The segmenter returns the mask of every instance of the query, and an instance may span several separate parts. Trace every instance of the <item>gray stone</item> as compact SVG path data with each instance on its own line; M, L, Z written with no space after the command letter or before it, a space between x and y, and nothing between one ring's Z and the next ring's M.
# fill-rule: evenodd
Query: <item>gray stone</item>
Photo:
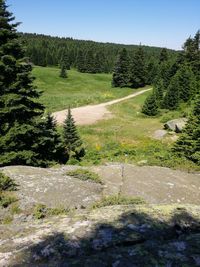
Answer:
M186 124L187 120L186 118L181 118L177 119L171 120L167 122L164 124L164 128L175 132L182 132L182 131Z

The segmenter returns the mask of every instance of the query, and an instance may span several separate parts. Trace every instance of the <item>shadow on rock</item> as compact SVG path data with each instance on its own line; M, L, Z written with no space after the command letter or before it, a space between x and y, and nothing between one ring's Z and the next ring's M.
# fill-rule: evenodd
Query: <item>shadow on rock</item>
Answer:
M64 232L51 235L41 242L28 248L15 259L15 264L11 265L16 267L27 266L57 266L61 267L76 266L98 267L110 266L114 267L153 266L179 267L184 266L200 266L200 222L199 217L193 216L185 208L176 208L172 214L168 213L169 216L164 217L160 210L154 210L149 214L138 207L137 209L129 207L127 211L122 212L119 217L112 220L101 220L102 222L93 219L91 225L83 228L84 234L81 238L79 229L70 234ZM108 208L100 209L102 215L108 213ZM113 207L117 209L120 207Z

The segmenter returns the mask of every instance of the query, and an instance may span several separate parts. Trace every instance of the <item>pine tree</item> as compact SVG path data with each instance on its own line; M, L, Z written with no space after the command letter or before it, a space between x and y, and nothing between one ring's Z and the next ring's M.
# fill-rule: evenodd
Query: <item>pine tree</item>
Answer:
M168 53L166 48L163 48L160 53L159 63L161 64L162 63L168 61L169 58Z
M134 88L142 87L145 86L146 82L146 78L147 74L146 72L145 55L142 47L140 46L138 50L136 51L134 55L131 63L130 74L130 78L131 86Z
M153 93L149 95L146 99L142 108L142 113L144 113L146 115L150 116L154 116L158 114L158 107L155 95L154 93Z
M190 67L186 65L182 65L176 75L178 76L179 80L179 98L185 102L187 102L191 97L195 95L196 91L196 82L195 77L193 73L191 68Z
M183 156L199 165L200 165L200 95L197 95L197 97L196 102L191 115L188 120L187 124L181 135L175 144L173 148L173 151L179 156Z
M200 79L200 71L199 73L200 67L200 33L199 29L194 37L194 38L189 37L184 44L183 49L184 47L184 54L186 62L191 66L192 70L196 76L198 76L199 81Z
M163 81L164 80L160 79L155 83L154 88L154 93L156 100L157 104L161 109L163 100L164 92L164 88Z
M164 88L167 88L169 85L172 78L175 74L173 71L172 73L173 63L169 61L165 61L163 62L159 65L159 69L158 74L156 78L156 82L157 81L160 79L164 80L163 81L163 84Z
M96 53L94 60L93 72L95 73L99 73L103 72L103 63L101 59L101 57L99 53Z
M83 72L83 74L86 70L85 69L85 58L82 50L79 50L78 53L76 61L77 63L76 62L77 68L77 69L79 72Z
M85 72L90 73L95 73L95 60L94 55L92 50L89 50L86 55L85 62Z
M31 65L23 60L24 55L24 51L21 45L16 32L16 28L18 24L12 23L14 19L11 13L7 11L7 7L4 0L0 0L0 83L0 162L0 166L7 165L15 165L19 164L24 165L44 165L48 152L48 145L47 147L48 137L41 130L42 121L41 117L44 111L44 106L37 101L41 94L35 89L32 83L33 79L31 76ZM42 159L40 155L40 148L37 144L43 144L46 148L46 153Z
M66 69L64 65L61 65L60 75L58 75L62 78L67 78L67 73Z
M156 79L158 72L158 63L152 58L151 58L147 65L146 70L146 84L152 85L156 80Z
M117 58L116 64L114 69L112 82L112 86L117 87L124 87L128 86L129 82L129 59L128 54L126 49L124 49L120 51Z
M84 150L82 146L82 142L78 134L74 120L72 116L70 108L68 109L68 113L64 123L63 132L63 140L66 152L69 158L73 157L77 159L80 159L84 154Z
M38 157L41 161L41 165L46 166L51 163L54 162L64 163L67 161L67 157L65 156L63 143L62 142L61 137L58 133L56 126L56 122L52 115L49 112L47 115L42 118L37 136L36 137L38 136L38 140L36 144L35 143L35 147L38 152ZM45 139L45 141L39 137L43 135ZM45 163L44 164L43 159L45 159Z
M163 103L163 107L172 110L176 110L179 105L179 96L180 92L179 83L179 79L178 75L175 75L171 80L171 81L167 89L167 91L164 98Z
M61 59L60 65L61 65L62 67L63 65L66 70L70 70L70 64L71 66L69 56L66 52L64 52Z

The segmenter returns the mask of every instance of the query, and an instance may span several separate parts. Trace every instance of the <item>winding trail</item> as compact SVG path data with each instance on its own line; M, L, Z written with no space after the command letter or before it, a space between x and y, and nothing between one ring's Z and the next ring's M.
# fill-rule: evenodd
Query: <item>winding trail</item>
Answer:
M112 117L112 113L106 107L120 102L137 96L146 92L152 89L153 88L148 88L150 89L145 89L122 98L117 99L107 102L95 105L89 105L81 107L74 108L71 110L72 114L73 117L77 125L87 125L92 124L104 118L105 119ZM68 110L66 109L61 111L55 112L54 111L53 116L56 120L58 124L62 124L64 122Z

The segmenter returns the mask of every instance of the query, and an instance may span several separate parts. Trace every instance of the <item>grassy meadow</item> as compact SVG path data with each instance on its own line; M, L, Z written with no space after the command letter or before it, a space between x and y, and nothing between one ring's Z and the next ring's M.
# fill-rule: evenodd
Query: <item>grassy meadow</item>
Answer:
M194 164L188 161L178 158L170 151L173 144L173 134L169 132L162 140L157 140L153 138L154 133L156 130L163 129L163 123L170 119L177 118L183 115L181 110L174 113L172 112L167 112L163 111L163 113L155 117L147 117L141 113L141 107L143 104L145 99L150 92L146 92L146 93L114 105L109 108L113 114L113 118L106 120L102 120L93 125L79 127L79 131L86 147L86 155L81 164L83 165L92 164L102 164L108 162L116 162L133 163L139 165L155 165L169 167L177 169L181 169L190 171L197 168Z
M141 113L141 108L146 98L152 92L147 92L136 97L111 106L109 108L113 115L112 119L102 120L92 125L81 126L77 127L87 152L80 165L102 164L108 162L118 162L135 163L141 165L156 165L189 170L195 168L192 163L175 158L170 149L173 143L172 135L169 133L166 137L161 140L156 140L152 137L155 131L163 128L163 123L171 119L184 116L184 112L187 112L187 108L183 107L177 111L164 111L159 115L155 117L147 117ZM33 74L36 78L35 83L39 89L43 91L42 101L50 112L64 109L69 106L74 107L104 102L125 96L131 93L133 93L134 89L126 88L112 88L111 83L111 74L92 74L80 73L75 70L68 71L68 79L59 78L59 69L50 67L34 67Z
M112 88L111 84L112 76L111 74L92 74L80 73L73 69L68 71L68 78L66 79L60 78L59 75L60 69L52 67L33 67L33 76L36 78L34 82L39 90L43 91L43 94L41 98L42 102L50 112L57 111L68 108L68 106L75 107L81 106L89 104L95 104L126 96L127 95L133 92L133 90L129 88Z

